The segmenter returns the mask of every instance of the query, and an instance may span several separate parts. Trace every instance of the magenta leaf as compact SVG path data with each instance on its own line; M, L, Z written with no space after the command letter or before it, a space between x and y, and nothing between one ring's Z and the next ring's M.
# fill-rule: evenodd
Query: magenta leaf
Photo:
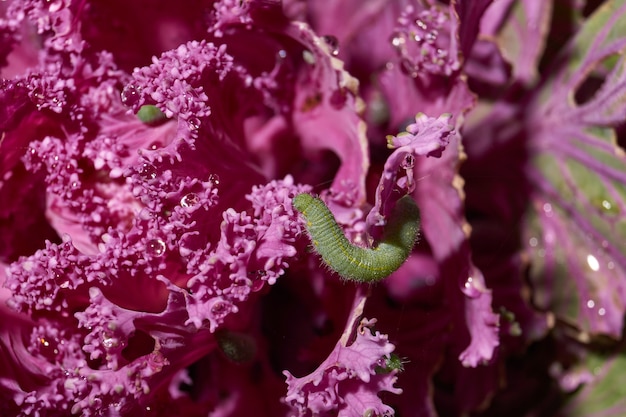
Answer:
M388 364L392 361L391 354L396 347L388 341L386 335L374 330L375 320L361 319L365 297L360 292L355 298L351 315L348 320L344 333L327 359L311 374L296 379L288 370L284 372L287 378L288 390L284 400L292 409L294 416L305 417L313 415L319 416L358 417L366 415L376 415L380 416L393 414L393 410L382 402L377 394L382 391L400 394L402 390L394 386L399 368L391 369Z

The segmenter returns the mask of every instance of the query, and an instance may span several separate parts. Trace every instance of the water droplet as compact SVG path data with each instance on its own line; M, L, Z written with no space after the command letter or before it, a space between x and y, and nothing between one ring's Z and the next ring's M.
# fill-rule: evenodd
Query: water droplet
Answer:
M613 270L615 266L614 262L613 261L609 261L607 264L607 268L610 270Z
M587 308L591 309L595 307L595 303L594 300L589 299L586 304Z
M587 257L587 264L591 270L595 272L599 270L600 268L600 264L597 258L591 254L588 254Z
M552 207L550 203L544 203L542 208L545 214L549 216L549 218L552 214Z
M406 43L404 37L397 35L392 37L391 42L394 47L399 48Z
M529 245L532 247L536 247L538 244L538 239L535 237L533 237L529 239Z
M282 50L277 51L276 54L276 63L279 64L283 62L287 57L287 53L286 51L281 49Z
M166 245L164 241L160 239L152 239L148 241L146 245L146 249L150 255L158 257L162 256L165 253L166 249Z
M105 334L103 337L102 343L104 348L107 349L111 349L119 346L119 340L111 335Z
M213 186L216 186L220 184L220 179L218 175L216 174L210 174L208 180Z
M327 45L329 46L330 50L332 56L337 56L339 53L339 42L337 38L335 36L331 35L326 35L322 37L322 38Z
M128 107L131 107L135 105L139 102L141 95L141 88L136 86L132 84L128 84L130 85L125 86L121 94L121 100L124 105Z
M201 124L201 122L198 118L194 117L192 117L188 119L188 124L190 129L196 131L194 130L198 130Z
M221 318L228 314L231 310L231 308L230 304L225 302L220 301L216 301L210 309L212 315L216 318Z
M605 308L599 308L598 311L598 315L603 316L607 313L606 312Z
M260 270L251 271L248 273L254 275L257 277L263 277L267 275L267 271L262 269L258 269Z
M152 180L156 178L157 176L157 170L155 166L147 162L144 162L141 167L139 172L140 172L141 177L145 179L146 180Z
M469 289L472 288L473 284L472 285L473 279L472 277L469 277L465 283L465 288Z
M50 166L51 169L56 169L58 165L59 157L58 155L55 155L52 159Z
M476 281L470 276L466 281L463 286L462 291L467 297L474 298L478 297L481 293L482 287L480 280Z
M199 203L199 197L194 193L189 193L187 194L181 198L180 205L185 208L189 208L194 206Z
M609 201L605 200L603 200L602 203L601 202L603 208L607 210L611 210L612 206L612 205Z

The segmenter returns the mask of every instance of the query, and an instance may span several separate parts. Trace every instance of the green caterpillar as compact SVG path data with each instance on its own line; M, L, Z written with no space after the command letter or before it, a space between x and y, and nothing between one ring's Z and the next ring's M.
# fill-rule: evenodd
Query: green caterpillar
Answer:
M137 118L142 122L148 125L156 125L166 120L166 116L159 108L153 105L143 105L138 111Z
M420 215L418 207L410 196L403 196L397 203L390 217L381 240L375 247L369 249L356 246L350 243L336 222L332 214L323 201L308 194L299 194L292 201L293 205L306 219L308 232L316 251L321 257L325 264L345 279L353 280L359 282L375 282L387 277L404 263L410 254L418 235Z

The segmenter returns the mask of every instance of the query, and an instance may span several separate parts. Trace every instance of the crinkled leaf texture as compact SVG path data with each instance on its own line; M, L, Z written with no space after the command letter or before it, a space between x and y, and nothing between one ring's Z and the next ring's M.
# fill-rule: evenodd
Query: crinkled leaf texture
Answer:
M95 3L16 1L0 8L9 20L0 20L0 41L7 35L14 44L13 26L26 25L41 36L23 39L40 50L41 62L14 71L16 78L0 82L0 259L3 268L2 319L11 323L0 328L0 414L7 415L170 415L250 415L251 404L275 416L288 408L278 401L286 390L280 370L271 369L258 318L260 299L306 253L303 224L290 202L296 194L312 190L299 182L321 184L332 178L335 204L344 208L365 199L365 174L369 166L364 122L360 119L357 85L321 38L304 23L286 21L279 2L225 0L213 3L163 4L146 10L116 7L116 2ZM215 342L215 333L242 334L254 350L227 352ZM146 124L134 115L146 105L154 106L165 116ZM115 36L126 31L145 41L120 44ZM252 364L232 365L232 359L259 352ZM155 37L167 25L177 36ZM365 391L363 397L376 396L378 391ZM0 61L4 60L4 43L0 48Z
M531 257L531 280L536 289L535 302L539 308L552 311L561 319L578 329L580 341L588 341L590 335L604 334L618 339L622 333L624 313L626 309L626 173L626 154L617 144L614 128L623 123L626 103L626 1L608 1L593 14L564 51L538 94L527 106L531 110L526 121L529 138L528 150L530 161L526 168L531 187L525 242Z
M284 400L299 417L319 416L324 417L360 417L366 415L384 416L393 414L393 410L382 402L377 393L384 391L400 394L402 390L394 386L397 370L383 370L386 360L396 347L387 341L387 336L373 330L376 320L361 319L364 304L367 298L360 292L355 298L352 312L343 335L336 345L333 351L313 373L297 379L288 371L283 372L287 377L288 391Z

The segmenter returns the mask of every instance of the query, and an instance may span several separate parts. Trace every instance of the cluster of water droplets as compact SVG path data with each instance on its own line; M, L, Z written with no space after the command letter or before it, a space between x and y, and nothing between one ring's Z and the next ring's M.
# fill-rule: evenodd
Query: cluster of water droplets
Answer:
M583 279L594 286L606 286L610 284L601 284L605 279L610 281L617 267L613 257L608 253L612 243L605 239L598 241L598 236L587 234L577 238L575 243L568 244L576 246L577 262L571 264L569 259L563 259L557 255L551 262L563 263L567 268L567 265L576 265L574 270L570 271L571 275L579 274ZM561 218L565 216L550 203L546 202L539 206L539 214L545 220L541 223L543 228L541 236L530 236L527 241L528 247L532 249L538 258L545 258L547 251L560 253L562 244L550 222L555 221L562 223L572 222L572 219ZM601 318L608 314L607 307L602 301L600 295L594 299L584 295L580 302L582 307ZM598 205L608 212L613 209L613 204L604 198ZM609 287L603 291L611 291Z
M168 249L168 245L165 239L159 236L159 232L156 232L156 236L150 238L145 241L145 249L147 254L153 258L159 258L164 256ZM188 211L193 211L193 209L202 205L205 200L201 191L190 191L184 194L183 194L178 203L181 208ZM156 167L152 164L145 162L140 170L140 174L144 179L149 180L155 179L157 175ZM219 174L210 174L207 179L211 190L219 186L220 182ZM185 250L184 244L180 249Z
M449 75L460 67L457 57L451 52L450 23L450 14L435 7L418 12L410 5L398 20L398 25L390 40L392 46L399 55L401 71L412 77L417 77L421 71L438 75Z
M585 304L588 309L594 311L592 310L596 310L597 314L602 317L606 315L606 310L605 308L598 305L595 300L591 299L588 299Z
M198 205L201 201L200 196L195 192L189 192L182 196L179 203L182 208L189 209L194 207ZM209 174L208 181L213 189L220 184L220 180L218 174Z

